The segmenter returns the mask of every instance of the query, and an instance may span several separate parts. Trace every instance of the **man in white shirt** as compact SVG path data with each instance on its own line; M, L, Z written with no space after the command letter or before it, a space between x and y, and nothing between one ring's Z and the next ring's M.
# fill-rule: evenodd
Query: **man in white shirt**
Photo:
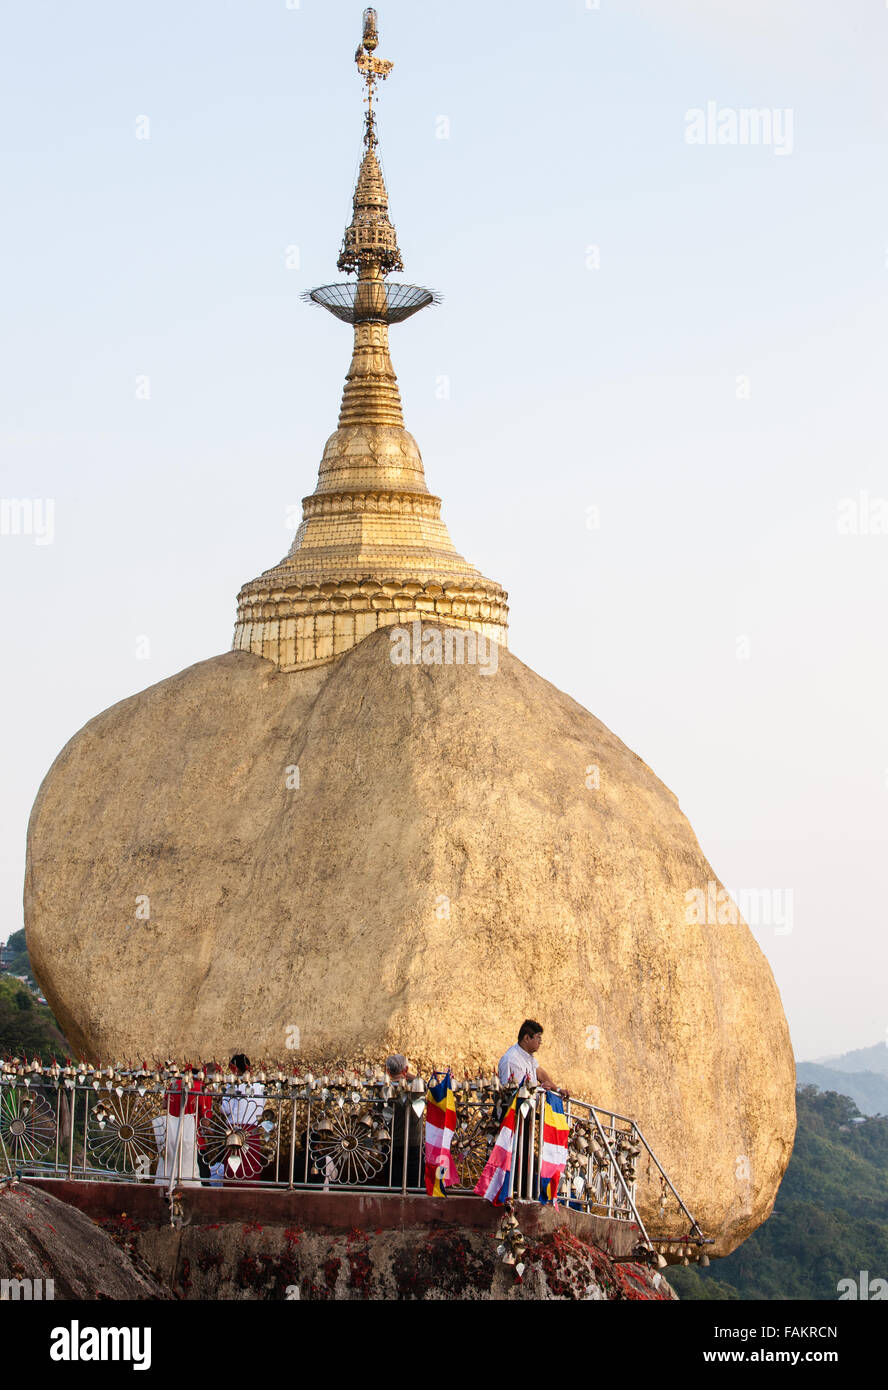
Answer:
M526 1080L532 1086L540 1085L551 1091L559 1089L545 1070L538 1065L535 1055L541 1046L543 1026L535 1020L526 1018L519 1029L518 1042L509 1048L498 1063L498 1075L501 1084L506 1087L519 1085ZM537 1197L536 1163L533 1152L531 1127L518 1112L512 1194L526 1199ZM568 1100L568 1092L562 1089L561 1096Z
M520 1027L517 1044L513 1044L500 1059L498 1065L498 1075L501 1084L505 1086L519 1084L526 1079L534 1086L541 1085L552 1091L559 1091L557 1085L544 1069L538 1065L535 1055L541 1046L543 1026L533 1019L526 1019ZM565 1089L559 1092L565 1099L569 1095Z

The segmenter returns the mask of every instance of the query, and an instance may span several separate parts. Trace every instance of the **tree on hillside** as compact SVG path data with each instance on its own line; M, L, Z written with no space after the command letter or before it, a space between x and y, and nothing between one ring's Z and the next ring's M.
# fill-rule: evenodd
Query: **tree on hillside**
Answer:
M6 944L6 949L9 955L8 974L15 976L24 976L35 990L39 988L33 974L26 943L25 929L21 929L10 935Z
M60 1031L49 1008L38 1003L36 997L22 981L0 974L0 1055L9 1057L16 1056L39 1057L46 1063L54 1056L60 1059L72 1051Z

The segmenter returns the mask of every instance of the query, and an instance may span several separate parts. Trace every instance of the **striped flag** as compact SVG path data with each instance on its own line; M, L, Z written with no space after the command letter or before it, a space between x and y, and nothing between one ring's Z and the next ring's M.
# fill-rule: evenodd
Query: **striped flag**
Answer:
M425 1180L427 1195L445 1197L445 1188L458 1182L458 1175L451 1153L451 1145L455 1124L456 1110L450 1070L435 1084L435 1079L440 1073L433 1074L428 1086L426 1098L425 1155Z
M544 1108L540 1176L540 1202L557 1203L557 1194L563 1172L566 1165L568 1150L568 1126L561 1097L553 1092L547 1090Z
M495 1205L503 1205L509 1199L511 1192L513 1159L518 1121L518 1097L517 1092L506 1113L494 1147L474 1192Z

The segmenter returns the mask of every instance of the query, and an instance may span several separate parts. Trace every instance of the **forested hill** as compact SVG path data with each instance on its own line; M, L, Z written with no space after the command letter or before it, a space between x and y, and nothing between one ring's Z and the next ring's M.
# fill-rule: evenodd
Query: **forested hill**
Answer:
M797 1080L799 1084L813 1085L822 1091L831 1091L850 1096L856 1103L862 1113L868 1115L888 1115L888 1074L871 1070L859 1070L852 1072L844 1072L814 1063L797 1063Z
M666 1275L682 1299L796 1299L837 1300L839 1279L858 1280L863 1270L872 1278L888 1278L888 1117L862 1118L853 1099L806 1084L797 1090L798 1128L794 1150L770 1219L729 1257L714 1261L708 1270L698 1270L696 1266L671 1268Z
M813 1062L800 1065L819 1065L843 1073L868 1072L888 1075L888 1039L868 1047L854 1050L837 1056L817 1059Z
M72 1051L64 1039L49 1008L41 1002L26 946L24 929L10 935L7 945L9 956L8 970L0 973L0 1056L38 1058L48 1064L54 1057L60 1060Z
M22 976L26 978L32 988L35 992L38 987L32 971L29 955L27 950L25 932L23 928L9 936L5 949L8 953L7 973L11 976Z
M16 1056L30 1060L38 1058L48 1065L53 1059L62 1060L71 1050L61 1034L49 1008L40 1002L28 985L7 974L0 974L0 1056L12 1058Z

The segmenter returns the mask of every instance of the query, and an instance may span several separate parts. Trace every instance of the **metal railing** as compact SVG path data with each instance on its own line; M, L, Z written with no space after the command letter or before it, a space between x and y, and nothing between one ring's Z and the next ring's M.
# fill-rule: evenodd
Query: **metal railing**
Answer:
M0 1175L163 1185L169 1195L196 1186L414 1194L425 1193L424 1118L427 1085L420 1079L395 1084L383 1073L314 1077L258 1072L249 1076L163 1071L44 1067L19 1063L0 1063ZM673 1198L688 1221L688 1237L700 1246L705 1239L635 1122L627 1117L572 1098L563 1103L569 1144L557 1198L572 1209L638 1226L642 1245L653 1245L636 1204L639 1162L660 1186L660 1213ZM456 1112L451 1151L459 1178L454 1192L471 1193L480 1178L516 1089L505 1090L495 1079L454 1082ZM539 1201L546 1092L522 1086L518 1092L517 1128L509 1195L518 1200Z

